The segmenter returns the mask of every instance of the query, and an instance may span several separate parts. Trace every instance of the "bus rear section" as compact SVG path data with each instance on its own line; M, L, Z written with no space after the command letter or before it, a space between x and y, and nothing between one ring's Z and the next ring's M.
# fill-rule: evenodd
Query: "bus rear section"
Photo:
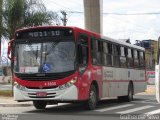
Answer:
M97 37L93 36L95 37L91 37L91 51L92 71L92 75L90 75L94 78L90 78L97 81L99 86L99 92L100 90L99 97L101 99L105 99L118 97L118 99L125 101L132 101L133 99L133 95L137 93L144 92L146 88L146 80L145 59L145 53L144 55L145 50L144 48L127 43L125 43L106 37Z

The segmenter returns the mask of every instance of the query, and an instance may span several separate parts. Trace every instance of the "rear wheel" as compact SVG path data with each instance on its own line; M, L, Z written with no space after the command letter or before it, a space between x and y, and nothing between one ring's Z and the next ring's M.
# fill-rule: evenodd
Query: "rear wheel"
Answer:
M119 95L118 100L122 102L124 101L129 102L133 100L133 96L134 92L133 84L131 83L129 83L128 88L128 92L127 96L120 96Z
M33 104L36 109L45 109L47 104L47 102L43 101L33 101Z
M126 101L128 101L129 102L133 100L133 85L130 83L128 87L128 95L126 97Z
M89 95L89 100L87 102L87 108L90 110L92 110L96 108L97 102L97 94L96 87L93 85L91 85Z

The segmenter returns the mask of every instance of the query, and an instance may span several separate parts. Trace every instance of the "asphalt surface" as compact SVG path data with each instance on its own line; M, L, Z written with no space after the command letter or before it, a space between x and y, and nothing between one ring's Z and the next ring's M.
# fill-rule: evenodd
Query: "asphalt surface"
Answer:
M37 110L33 107L32 102L17 103L17 102L12 99L14 98L8 97L4 97L0 96L1 97L0 102L0 120L159 120L160 118L160 104L156 102L155 95L155 90L154 86L150 85L152 86L147 86L147 91L143 93L138 94L134 96L134 101L130 102L120 102L116 99L105 100L100 102L99 103L96 109L91 111L87 110L83 104L69 104L63 103L56 105L48 105L46 109L44 110ZM0 85L0 90L11 90L11 85Z
M128 119L132 120L132 119L136 120L141 119L139 120L156 119L160 120L160 104L155 100L155 96L154 94L150 94L146 95L139 94L134 96L134 101L130 102L119 102L118 100L114 99L102 101L99 103L96 110L89 111L85 109L85 107L81 104L66 104L50 105L44 110L36 110L33 106L9 107L0 107L0 114L1 114L0 118L4 119L7 115L7 117L13 117L17 119L15 120L117 120ZM137 119L134 118L137 117Z

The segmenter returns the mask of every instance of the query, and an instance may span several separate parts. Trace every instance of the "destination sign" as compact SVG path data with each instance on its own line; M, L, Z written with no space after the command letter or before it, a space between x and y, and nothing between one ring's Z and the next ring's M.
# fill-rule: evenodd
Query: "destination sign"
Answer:
M53 37L60 37L67 36L71 36L73 35L73 31L70 29L40 29L34 30L36 29L31 30L33 29L28 29L30 30L25 30L20 32L16 34L16 39L25 39L34 38L38 38Z

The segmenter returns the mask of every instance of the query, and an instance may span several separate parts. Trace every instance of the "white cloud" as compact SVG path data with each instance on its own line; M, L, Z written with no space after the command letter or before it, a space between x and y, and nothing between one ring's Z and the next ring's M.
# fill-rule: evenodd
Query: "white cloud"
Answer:
M160 16L156 15L131 15L126 16L106 15L107 14L103 15L103 29L104 35L115 38L122 38L120 39L130 38L133 42L137 39L141 40L146 39L154 39L158 38L158 34L160 30L160 26L159 22ZM158 0L108 0L103 0L103 12L120 13L128 13L126 14L135 13L158 12L159 8L160 1ZM55 0L44 0L44 2L49 10L57 11L61 10L74 11L83 11L83 0ZM79 14L77 13L71 14L69 13L67 17L69 17L68 20L68 24L66 25L72 26L76 26L82 28L84 28L84 19L83 14Z
M109 15L105 14L104 17L104 34L114 38L123 38L124 36L124 39L130 38L132 42L137 39L141 40L146 39L156 39L158 38L158 34L160 30L160 25L158 20L160 19L160 16L155 14L153 15L118 15ZM143 13L154 12L158 12L159 8L159 5L160 1L158 0L151 0L153 1L147 0L118 0L120 1L114 0L104 0L104 12L119 13L129 14L134 13Z
M132 43L136 42L134 41L136 40L153 39L157 40L158 36L160 32L160 26L159 22L160 18L160 15L138 15L126 16L108 15L104 14L106 15L103 15L103 31L104 35L114 38L119 39L126 39L130 38ZM135 13L139 13L156 12L160 12L159 6L160 4L160 0L103 0L103 12L120 13L128 13L126 14ZM55 11L65 10L68 11L83 11L83 0L43 0L48 10ZM82 28L84 28L84 14L74 13L68 13L67 18L68 18L67 25L70 26L76 26ZM2 44L2 49L7 49L7 45L5 42L4 47Z

